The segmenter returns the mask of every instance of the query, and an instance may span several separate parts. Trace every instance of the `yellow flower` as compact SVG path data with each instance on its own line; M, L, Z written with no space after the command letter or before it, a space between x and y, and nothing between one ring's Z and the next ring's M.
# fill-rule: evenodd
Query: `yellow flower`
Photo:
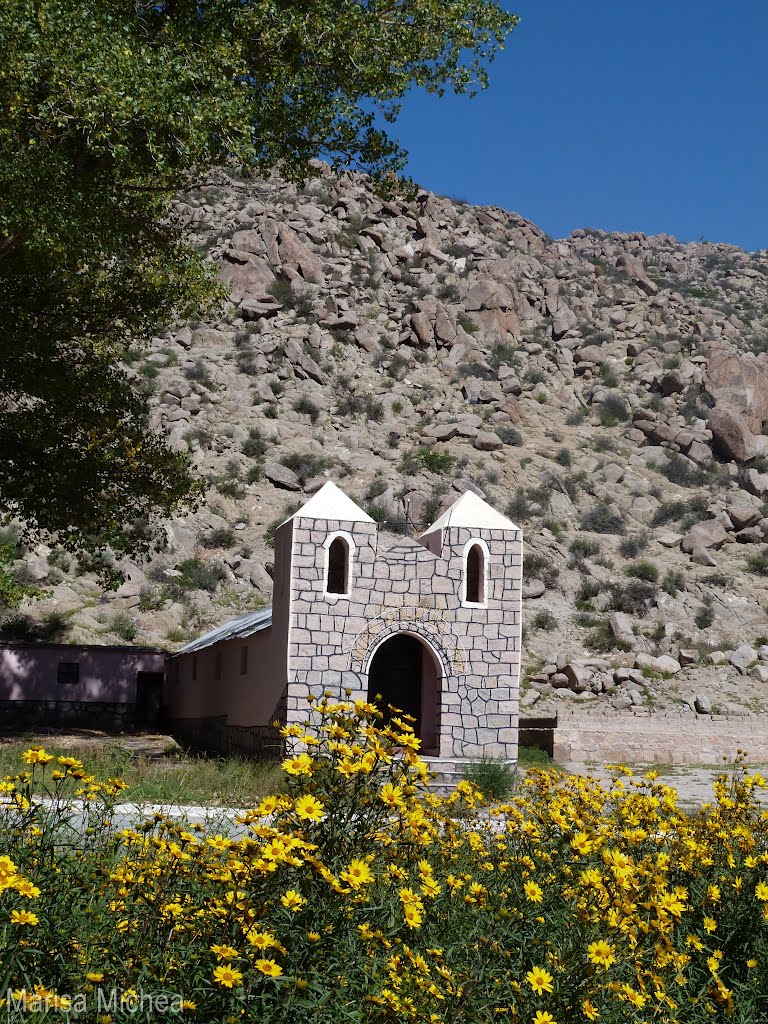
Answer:
M10 916L11 922L15 924L36 926L39 922L39 919L37 915L25 910L13 910Z
M538 1010L532 1020L533 1020L533 1024L557 1024L554 1017L549 1012Z
M405 921L409 928L419 928L423 921L423 913L419 908L413 905L407 904L404 907L404 915Z
M527 898L530 902L538 903L542 902L543 896L543 890L536 882L530 881L524 882L524 891Z
M227 988L232 988L237 985L238 987L243 979L242 973L229 965L222 965L214 969L213 976L217 984Z
M553 993L553 977L547 970L537 966L535 966L526 973L526 979L535 993L541 996L544 992Z
M762 881L756 884L755 894L758 900L763 901L768 901L768 884Z
M613 949L610 944L603 940L598 940L589 944L587 951L588 958L593 964L607 968L616 960Z
M238 956L238 951L230 946L214 944L210 948L212 952L216 955L218 959L223 960L232 959Z
M713 933L717 927L717 923L712 917L705 916L703 920L703 924L705 931L709 934Z
M281 898L281 902L284 907L291 910L296 911L302 907L307 901L296 890L288 890Z
M401 787L388 783L381 788L379 795L379 799L386 805L391 808L404 808L406 805L403 797L403 793Z
M586 833L582 831L576 833L571 841L571 847L579 854L585 855L591 852L593 848L593 845Z
M600 1015L598 1010L591 1001L587 999L582 1004L584 1014L590 1022L598 1019Z
M262 932L256 929L252 929L246 933L246 940L257 949L264 950L278 944L276 938L271 934L267 932Z
M86 975L87 980L93 983L98 983L102 981L105 975L101 972L88 972Z
M279 977L282 973L282 967L276 963L273 959L260 959L255 962L255 967L263 974L269 977Z
M374 876L370 869L369 865L365 860L359 859L353 859L347 868L340 873L340 877L349 884L352 888L356 889L363 885L369 884L374 881Z
M219 834L214 837L206 839L206 843L213 848L220 851L226 850L231 846L233 841L230 839L222 836Z
M303 820L319 821L324 816L324 806L321 801L310 795L303 795L295 801L295 810L298 817Z
M303 753L286 759L282 763L282 767L285 772L293 776L311 775L312 769L312 761L308 754Z
M35 747L27 750L21 755L22 759L28 764L33 765L37 764L44 765L55 759L54 756L48 753L41 747Z

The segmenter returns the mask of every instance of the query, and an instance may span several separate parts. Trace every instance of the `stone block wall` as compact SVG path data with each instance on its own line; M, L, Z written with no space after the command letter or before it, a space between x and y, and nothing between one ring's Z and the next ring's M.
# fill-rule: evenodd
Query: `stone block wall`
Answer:
M655 712L651 714L624 714L600 711L590 708L589 712L571 712L558 710L557 725L554 736L554 759L561 763L596 764L614 763L718 765L724 756L732 760L739 748L746 751L751 763L768 763L768 716L763 715L731 717L698 715L690 712Z
M409 538L379 554L375 523L303 519L299 512L293 521L292 573L288 647L288 721L304 720L307 695L328 689L340 697L348 687L354 699L367 697L367 675L374 652L387 638L401 632L417 636L430 648L440 666L439 755L447 757L516 757L517 747L521 617L522 538L519 531L455 528L444 530L442 552L438 555ZM490 553L484 605L462 603L464 548L472 539L483 539ZM326 546L329 536L344 535L354 544L350 565L351 583L349 596L325 594Z

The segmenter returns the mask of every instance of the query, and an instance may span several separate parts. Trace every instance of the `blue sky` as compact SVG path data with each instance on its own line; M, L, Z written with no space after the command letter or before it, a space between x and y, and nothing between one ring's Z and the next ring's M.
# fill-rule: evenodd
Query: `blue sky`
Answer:
M705 239L739 245L750 250L768 247L768 2L764 0L647 0L642 4L618 0L522 0L507 5L523 19L491 68L491 87L474 99L409 94L393 133L410 152L409 174L427 189L482 204L497 204L526 216L557 238L579 227L672 234L684 241Z

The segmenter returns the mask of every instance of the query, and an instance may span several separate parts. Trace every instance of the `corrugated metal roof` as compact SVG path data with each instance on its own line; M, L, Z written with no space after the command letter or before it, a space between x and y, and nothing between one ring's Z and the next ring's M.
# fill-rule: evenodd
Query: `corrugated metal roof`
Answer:
M195 652L210 646L220 641L224 641L236 638L246 638L271 626L272 622L272 607L249 613L229 621L189 643L179 650L175 656Z

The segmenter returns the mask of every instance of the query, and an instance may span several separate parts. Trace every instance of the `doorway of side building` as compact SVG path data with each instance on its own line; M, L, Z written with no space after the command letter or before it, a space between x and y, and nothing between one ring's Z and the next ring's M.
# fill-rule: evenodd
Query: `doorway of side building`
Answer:
M425 753L436 753L438 748L439 672L437 662L431 650L418 638L409 634L397 634L385 640L373 655L368 674L368 700L378 704L384 715L385 723L393 716L390 706L414 718L412 724L416 734L422 741L420 752Z
M135 713L135 728L140 731L155 731L159 725L162 689L163 683L163 673L151 672L138 672L137 677Z

